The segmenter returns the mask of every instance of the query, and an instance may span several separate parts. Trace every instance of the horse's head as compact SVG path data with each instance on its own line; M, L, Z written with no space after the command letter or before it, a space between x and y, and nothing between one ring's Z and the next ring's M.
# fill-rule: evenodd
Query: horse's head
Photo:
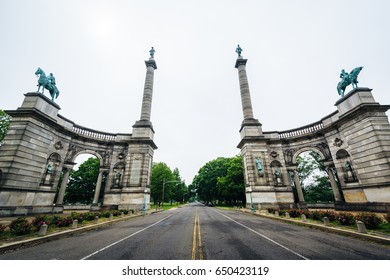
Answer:
M35 75L45 75L44 71L39 67L38 66L37 72L36 70Z

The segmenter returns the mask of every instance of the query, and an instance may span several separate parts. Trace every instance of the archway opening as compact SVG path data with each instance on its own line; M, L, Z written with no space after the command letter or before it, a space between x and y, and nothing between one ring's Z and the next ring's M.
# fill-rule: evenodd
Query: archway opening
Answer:
M94 201L95 199L95 194L97 187L100 169L100 160L95 156L91 154L79 154L74 161L76 164L73 169L70 173L64 197L64 205L90 205L94 203L102 204L103 200L104 192L104 188L106 184L106 180L107 178L106 173L102 173L101 183L101 187L99 192L98 201Z
M326 167L321 157L317 152L313 151L306 151L299 154L296 159L297 165L297 170L300 182L302 189L305 202L309 204L331 204L335 202L335 198L329 177Z

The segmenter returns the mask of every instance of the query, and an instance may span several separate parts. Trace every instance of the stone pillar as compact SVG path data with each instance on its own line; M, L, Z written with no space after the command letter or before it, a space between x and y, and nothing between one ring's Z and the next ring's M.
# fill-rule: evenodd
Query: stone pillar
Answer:
M98 179L97 180L95 192L93 201L93 205L97 205L98 203L99 196L101 188L103 173L103 171L99 171Z
M300 182L297 170L293 170L294 174L294 182L297 190L298 198L299 202L305 202L304 199L304 197L301 184L300 183Z
M145 81L143 97L141 113L141 117L140 120L143 121L150 121L151 117L151 107L152 103L153 87L154 74L154 70L158 68L153 58L151 58L147 61L145 61L146 67L147 67L147 71Z
M343 200L338 188L334 175L333 171L332 173L332 168L329 166L327 166L326 169L333 192L335 200L335 202L343 202Z
M238 69L239 81L241 96L242 107L244 119L244 121L247 119L254 119L253 111L251 101L249 86L246 71L246 65L247 59L243 59L240 55L236 61L235 68L237 68Z
M65 170L63 178L61 185L56 202L56 205L63 205L64 196L66 189L70 173L70 172L72 169L73 168L65 167L64 170Z

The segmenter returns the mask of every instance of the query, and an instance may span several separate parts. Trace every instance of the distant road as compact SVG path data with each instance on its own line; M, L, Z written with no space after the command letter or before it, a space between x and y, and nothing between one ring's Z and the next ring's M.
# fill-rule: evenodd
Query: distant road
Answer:
M235 211L226 211L198 204L191 204L181 208L136 218L114 224L30 247L8 252L0 255L0 259L7 260L50 260L54 259L71 260L83 259L90 260L183 260L194 259L217 260L288 260L311 259L331 260L346 259L361 260L390 259L390 246L381 245L317 230L276 221Z

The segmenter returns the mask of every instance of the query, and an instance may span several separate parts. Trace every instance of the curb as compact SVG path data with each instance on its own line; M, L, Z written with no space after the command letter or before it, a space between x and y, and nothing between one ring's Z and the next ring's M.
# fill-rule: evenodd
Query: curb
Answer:
M48 235L37 237L32 237L29 239L18 241L13 242L6 244L0 245L0 254L5 253L3 252L19 249L17 248L27 247L58 239L62 237L69 236L85 231L93 230L97 228L109 225L114 223L123 221L138 217L141 217L147 215L151 215L161 211L148 212L150 213L142 214L130 215L112 220L101 222L96 224L92 224L85 226L79 227L75 229L67 229L62 231L46 234Z
M331 232L339 234L346 236L350 236L355 238L362 239L375 242L381 244L390 245L390 238L361 233L343 229L318 224L314 224L309 222L305 222L291 219L278 217L273 216L259 213L253 213L245 211L241 211L244 213L249 214L256 216L284 222L317 229L324 231Z

